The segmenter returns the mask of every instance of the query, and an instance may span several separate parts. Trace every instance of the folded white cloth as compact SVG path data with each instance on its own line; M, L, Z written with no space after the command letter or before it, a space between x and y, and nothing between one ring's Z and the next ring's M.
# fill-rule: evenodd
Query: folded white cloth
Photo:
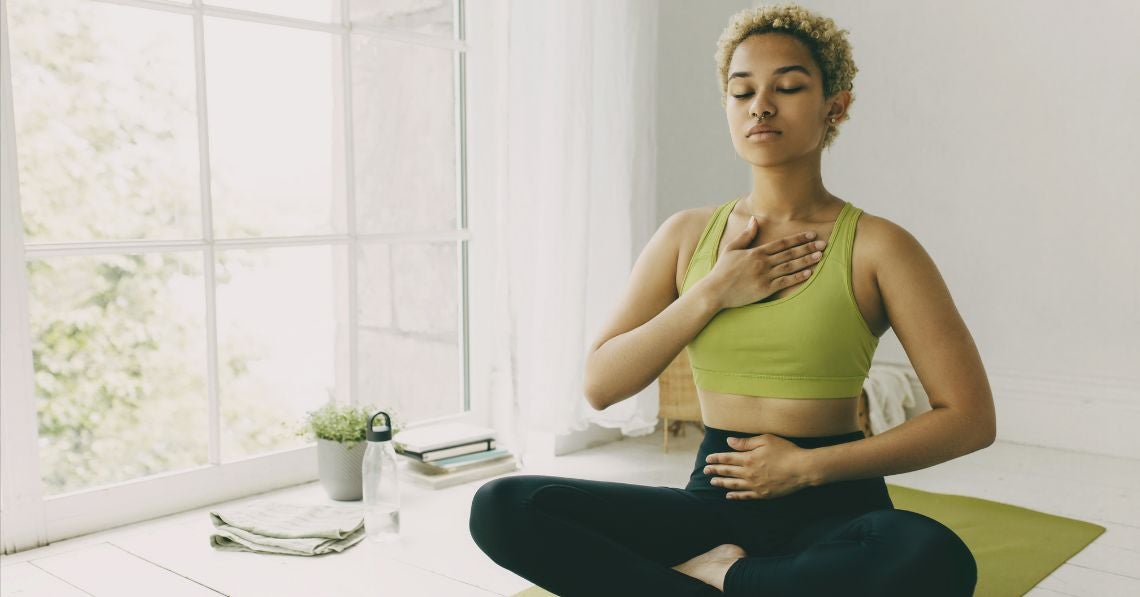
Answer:
M884 365L876 365L871 367L863 388L868 400L868 412L872 434L877 435L906 421L908 416L905 407L915 408L918 403L918 398L908 370L903 367Z
M248 551L296 555L319 555L332 551L339 552L359 542L365 535L363 510L361 505L297 504L268 501L262 501L209 512L215 531L210 537L211 546L222 551Z

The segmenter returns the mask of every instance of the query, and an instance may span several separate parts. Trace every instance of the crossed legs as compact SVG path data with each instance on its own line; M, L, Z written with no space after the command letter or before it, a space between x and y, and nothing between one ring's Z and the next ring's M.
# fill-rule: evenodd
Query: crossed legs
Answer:
M952 531L928 516L904 510L885 509L826 516L801 525L782 525L736 503L725 503L676 488L538 475L515 475L486 482L473 497L469 528L475 543L495 562L561 597L592 596L721 596L718 588L678 571L675 567L720 545L734 544L748 552L729 567L723 582L725 596L808 595L971 595L976 581L976 564L968 549Z

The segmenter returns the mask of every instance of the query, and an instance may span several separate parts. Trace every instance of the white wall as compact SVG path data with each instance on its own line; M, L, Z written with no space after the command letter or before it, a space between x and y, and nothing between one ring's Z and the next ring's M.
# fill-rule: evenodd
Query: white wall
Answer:
M657 188L658 196L655 229L675 212L696 206L718 204L749 189L750 174L747 165L736 153L731 142L724 111L720 104L714 57L717 39L726 26L731 15L752 5L747 0L726 0L695 2L683 0L664 0L659 3L658 108Z
M1140 458L1140 320L1140 177L1135 143L1140 136L1140 115L1134 107L1140 88L1140 46L1135 35L1140 2L1094 1L1075 9L1071 3L1026 1L931 3L832 0L801 2L847 28L858 67L851 119L822 161L827 188L871 213L888 218L912 232L934 258L981 352L997 402L1000 440ZM749 190L748 167L732 150L717 95L712 54L718 34L742 3L691 3L664 1L661 20L659 222L681 208L720 202ZM888 330L876 354L876 362L910 363L898 339Z

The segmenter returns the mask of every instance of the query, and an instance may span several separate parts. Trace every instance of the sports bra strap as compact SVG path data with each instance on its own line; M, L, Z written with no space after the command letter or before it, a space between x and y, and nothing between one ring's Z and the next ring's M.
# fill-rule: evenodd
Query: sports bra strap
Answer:
M697 250L702 259L707 258L710 262L715 251L719 248L729 215L739 198L735 198L719 206L714 215L710 220L701 239Z

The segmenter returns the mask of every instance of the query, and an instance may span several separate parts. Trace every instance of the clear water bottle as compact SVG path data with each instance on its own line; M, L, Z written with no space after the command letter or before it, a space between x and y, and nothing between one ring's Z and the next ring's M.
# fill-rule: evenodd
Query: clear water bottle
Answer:
M391 441L392 435L391 419L387 412L379 411L370 417L366 430L367 445L362 464L363 498L364 504L366 537L371 541L384 542L393 542L399 539L399 521L400 499L396 453ZM375 419L381 415L385 418L386 425L377 428L373 426Z

